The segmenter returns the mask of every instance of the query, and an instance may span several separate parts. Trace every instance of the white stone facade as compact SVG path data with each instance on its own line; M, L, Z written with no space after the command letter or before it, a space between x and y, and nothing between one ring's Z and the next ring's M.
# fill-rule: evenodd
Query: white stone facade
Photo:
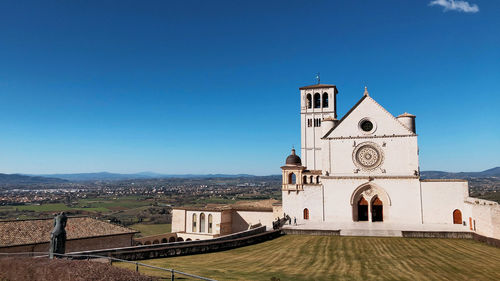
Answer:
M302 159L297 160L294 152L287 158L286 165L282 167L283 174L282 187L282 204L283 212L291 216L302 227L323 225L327 228L337 225L350 225L358 223L357 227L371 228L372 224L389 225L394 228L411 229L440 231L439 230L473 231L489 237L500 238L500 206L494 202L470 198L468 192L468 183L464 180L420 180L417 136L415 126L415 116L407 113L395 117L370 97L367 89L357 104L340 120L336 120L336 98L337 90L334 85L323 85L319 84L300 88L301 106L301 151ZM319 105L317 98L318 93L321 97Z
M281 213L281 205L268 208L240 208L228 206L219 207L200 207L174 208L172 214L172 231L185 240L204 240L247 230L252 226L263 225L272 230L272 223L276 218L275 214Z

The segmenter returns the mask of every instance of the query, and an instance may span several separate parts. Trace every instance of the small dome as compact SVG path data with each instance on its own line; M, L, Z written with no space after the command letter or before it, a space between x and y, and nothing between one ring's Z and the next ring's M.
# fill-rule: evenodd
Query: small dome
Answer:
M286 159L286 165L296 165L300 166L301 164L301 159L300 157L296 155L295 150L296 149L292 149L291 155L289 155Z

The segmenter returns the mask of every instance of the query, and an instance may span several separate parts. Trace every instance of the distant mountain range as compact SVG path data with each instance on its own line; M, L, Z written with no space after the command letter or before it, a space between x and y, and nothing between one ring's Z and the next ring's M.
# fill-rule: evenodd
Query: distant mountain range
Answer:
M422 171L421 173L421 177L424 178L445 179L450 178L460 179L475 178L477 178L500 177L500 167L497 167L490 169L480 172L461 172L455 173L439 171Z
M68 182L67 180L59 178L40 176L30 176L18 174L0 174L0 185L22 185L43 184L60 183L64 183Z
M120 180L143 179L168 178L225 178L248 177L255 177L254 175L244 174L164 174L149 172L145 172L129 174L124 174L104 172L99 172L97 173L86 173L64 174L58 174L36 175L37 176L62 179L70 181L111 181Z
M15 174L0 174L0 185L20 185L43 184L52 184L83 181L115 181L120 180L143 179L168 178L230 178L253 177L257 176L246 174L162 174L149 172L145 172L129 174L124 174L104 172L86 173L62 174L29 175ZM456 173L440 171L421 171L421 178L432 178L439 179L456 178L460 179L475 178L488 178L495 177L500 178L500 166L480 172L462 172ZM274 175L279 177L281 175Z
M70 181L108 181L119 180L142 179L167 178L230 178L253 177L258 177L254 175L244 174L162 174L149 172L145 172L130 174L121 174L115 173L102 172L98 173L88 173L66 174L37 175L37 176L62 179ZM457 173L440 171L421 171L421 178L434 178L439 179L456 178L460 179L473 178L500 177L500 166L480 172L461 172Z

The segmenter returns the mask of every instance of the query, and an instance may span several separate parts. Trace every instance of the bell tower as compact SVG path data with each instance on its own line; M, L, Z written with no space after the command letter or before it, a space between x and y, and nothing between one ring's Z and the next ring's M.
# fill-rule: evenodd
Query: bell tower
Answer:
M310 170L322 170L321 149L321 144L320 142L323 135L322 125L323 119L328 118L330 120L336 119L336 95L338 92L335 85L323 84L317 84L299 88L301 99L301 107L300 111L301 117L301 154L304 165Z

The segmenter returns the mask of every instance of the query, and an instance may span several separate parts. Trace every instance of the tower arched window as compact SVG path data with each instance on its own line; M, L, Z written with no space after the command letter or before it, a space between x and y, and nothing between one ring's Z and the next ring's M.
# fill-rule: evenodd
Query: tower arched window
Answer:
M304 175L303 178L303 184L306 184L307 182L307 176Z
M290 173L289 175L288 182L290 184L296 184L296 175L294 173Z
M193 214L192 219L192 232L196 232L197 221L197 217L196 214Z
M321 95L319 93L315 93L314 96L314 108L321 108Z
M312 98L311 94L307 94L306 99L307 104L307 108L310 108L308 109L312 108Z
M329 106L329 104L328 93L324 92L326 93L323 93L322 100L322 107L324 108Z

